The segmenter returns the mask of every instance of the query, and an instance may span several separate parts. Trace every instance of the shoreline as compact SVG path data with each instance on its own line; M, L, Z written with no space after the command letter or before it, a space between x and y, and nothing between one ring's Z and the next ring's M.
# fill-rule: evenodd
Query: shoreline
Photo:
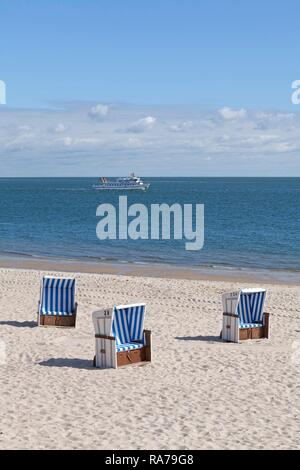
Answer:
M107 274L140 277L147 277L173 279L222 281L235 282L239 281L250 282L267 282L268 284L291 285L300 285L300 272L278 270L256 269L241 269L232 267L228 268L222 267L200 267L198 268L186 266L162 264L117 262L93 261L88 261L73 259L18 256L2 256L0 258L0 269L11 269L49 271L57 271L74 272L92 274Z

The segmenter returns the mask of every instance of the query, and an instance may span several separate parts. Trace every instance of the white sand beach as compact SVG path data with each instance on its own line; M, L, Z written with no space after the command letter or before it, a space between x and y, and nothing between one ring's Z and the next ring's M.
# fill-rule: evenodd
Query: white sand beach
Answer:
M222 318L221 293L242 287L261 286L261 282L241 283L235 281L175 279L83 273L76 274L77 286L78 316L76 329L37 328L36 315L42 271L0 268L0 449L7 449L296 449L300 447L300 290L298 285L262 284L269 289L266 310L270 312L271 340L247 341L241 344L225 343L219 340ZM153 331L153 363L140 366L129 366L115 370L101 370L91 367L94 350L94 333L91 316L94 309L145 300L147 307L145 326Z

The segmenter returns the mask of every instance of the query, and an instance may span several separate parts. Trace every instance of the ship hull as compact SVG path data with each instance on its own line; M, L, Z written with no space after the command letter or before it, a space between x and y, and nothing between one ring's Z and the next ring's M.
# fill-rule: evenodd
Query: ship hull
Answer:
M104 185L95 185L94 188L95 190L110 191L145 191L149 189L150 184L146 184L137 186L131 185L133 186L113 186L102 184Z

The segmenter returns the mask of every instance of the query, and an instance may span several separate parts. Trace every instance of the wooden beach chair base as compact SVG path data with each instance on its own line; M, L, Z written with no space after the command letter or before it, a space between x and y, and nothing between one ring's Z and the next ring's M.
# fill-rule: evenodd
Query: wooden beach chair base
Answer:
M151 330L144 330L145 340L145 346L139 349L130 350L126 351L121 351L116 353L116 364L118 368L123 366L145 362L151 362ZM96 338L108 340L115 342L115 338L102 335L95 335ZM93 362L93 366L97 367L96 366L96 357L94 356ZM107 353L105 349L101 350L102 355Z
M39 326L52 327L63 327L68 328L75 327L76 325L76 315L57 316L51 315L40 315L39 322Z
M43 315L39 313L38 314L38 326L51 327L76 328L77 307L77 303L76 302L74 313L71 315ZM38 309L38 313L40 310L40 304L39 302Z
M131 364L135 363L146 362L151 362L151 332L148 330L145 331L146 345L139 349L127 351L119 352L117 354L117 366L120 367Z
M226 341L231 342L237 342L245 340L254 339L269 338L269 313L265 312L263 315L264 320L263 325L259 327L247 328L239 328L239 318L237 315L224 313L223 329L221 333L221 338Z
M242 340L255 339L268 338L268 328L267 330L265 325L261 327L249 328L244 328L239 330L239 340L242 341Z

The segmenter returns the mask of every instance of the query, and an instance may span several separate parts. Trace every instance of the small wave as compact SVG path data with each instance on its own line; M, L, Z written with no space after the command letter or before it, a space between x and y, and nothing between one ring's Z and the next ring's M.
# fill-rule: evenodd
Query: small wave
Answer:
M76 192L81 191L85 192L89 192L92 190L89 188L55 188L55 191L59 191L72 192Z

